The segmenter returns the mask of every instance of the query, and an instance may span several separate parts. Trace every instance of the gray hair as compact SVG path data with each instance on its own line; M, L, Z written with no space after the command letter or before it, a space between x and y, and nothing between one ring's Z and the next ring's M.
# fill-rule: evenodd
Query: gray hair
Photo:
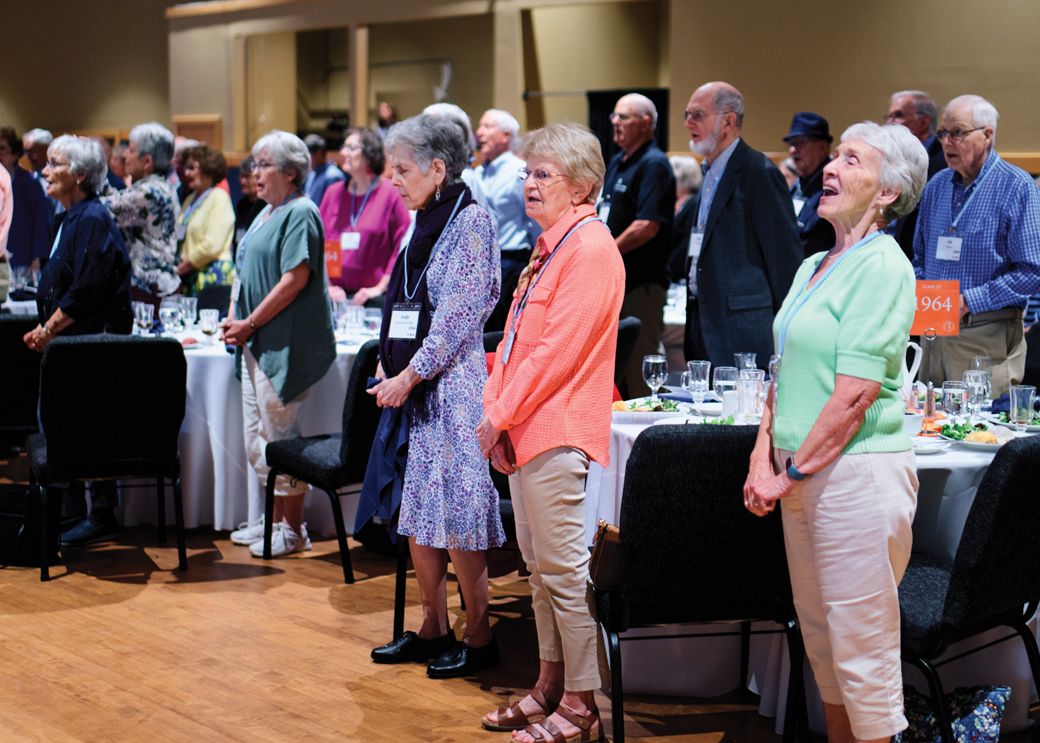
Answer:
M490 109L485 112L484 116L491 115L500 131L509 135L509 147L510 151L516 151L520 143L520 126L518 121L513 115L506 111L501 109Z
M129 140L136 146L138 158L149 154L152 158L154 171L160 173L168 171L174 152L174 134L157 122L150 122L137 125L130 131Z
M632 103L638 115L643 116L650 116L652 123L652 128L656 130L658 115L655 105L652 100L644 95L637 93L629 93L622 96L622 99L627 99Z
M476 142L471 123L470 118L462 108L455 104L441 102L428 105L422 113L426 115L446 118L454 122L463 130L466 144L470 152L475 149Z
M325 139L317 134L313 133L307 135L303 140L310 152L323 151L327 150L327 144Z
M947 104L946 109L968 106L971 113L973 127L986 127L990 128L996 133L999 114L994 105L980 95L966 94L954 98Z
M900 97L906 96L911 97L915 112L919 116L927 116L930 120L929 132L934 133L936 129L936 124L938 117L938 111L937 106L933 98L927 93L922 90L902 90L892 94L890 101Z
M891 222L911 212L917 204L927 180L928 156L922 142L901 124L887 124L883 126L873 122L865 121L848 127L841 137L841 143L851 139L861 140L879 152L882 156L879 178L880 186L898 190L899 196L885 210L885 220Z
M293 179L293 184L298 188L302 188L310 168L310 154L306 144L297 136L288 132L280 130L273 130L256 141L250 153L259 161L262 152L266 152L277 169L284 173L295 171L296 175Z
M105 182L108 170L106 161L100 145L95 139L73 135L62 135L52 141L48 149L48 158L55 154L61 154L68 158L71 172L77 176L82 175L83 179L80 185L82 191L89 195L96 195Z
M700 189L703 178L699 162L694 157L674 155L669 157L669 161L676 179L677 189L692 193Z
M23 134L23 142L28 141L30 146L34 146L38 145L45 146L49 146L54 140L52 133L45 129L39 128L35 128L28 131Z
M713 104L716 111L723 113L734 113L736 117L738 129L742 128L744 113L744 100L742 94L734 88L723 84L716 92L714 97Z
M599 141L589 129L578 124L569 122L551 124L531 132L524 138L520 155L525 159L540 157L555 162L571 182L590 189L584 202L594 203L604 180L605 166Z
M444 162L446 171L445 185L450 185L459 180L463 171L468 166L470 153L460 128L454 120L439 116L424 113L393 125L386 136L386 151L404 150L416 163L423 174L427 174L434 159L439 159Z

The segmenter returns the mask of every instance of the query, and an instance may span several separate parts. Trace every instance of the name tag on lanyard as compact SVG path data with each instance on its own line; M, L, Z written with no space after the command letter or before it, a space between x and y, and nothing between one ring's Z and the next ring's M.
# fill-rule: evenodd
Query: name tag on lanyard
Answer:
M937 259L951 261L959 262L961 256L962 246L962 238L953 236L939 236L937 240L937 246L936 255Z
M796 198L792 197L792 204L795 216L797 217L800 213L805 204L805 200L800 198Z
M417 303L402 302L393 304L388 334L389 339L414 340L417 335L418 326L421 309L421 305Z
M178 243L184 240L186 235L186 225L183 223L179 223L176 225L175 236Z
M342 250L352 251L359 250L360 246L360 240L361 234L358 232L346 231L341 233L340 243Z

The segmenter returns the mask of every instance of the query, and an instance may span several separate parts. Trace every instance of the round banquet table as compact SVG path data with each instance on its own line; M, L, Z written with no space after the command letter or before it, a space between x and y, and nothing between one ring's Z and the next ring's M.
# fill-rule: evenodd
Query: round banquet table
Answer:
M704 697L718 696L738 687L739 637L710 637L621 643L625 693ZM953 559L974 494L994 454L952 445L940 453L917 456L917 468L920 484L917 509L913 525L914 551ZM1008 733L1028 726L1028 708L1033 695L1030 668L1020 641L1011 640L941 667L944 688L949 692L958 686L1007 684L1013 688L1002 729ZM587 478L585 508L587 541L590 547L598 518L619 525L626 464L637 436L652 423L631 423L631 414L611 426L610 465L605 468L593 462ZM783 634L752 635L749 663L749 688L760 695L759 713L776 719L776 733L782 733L790 662ZM824 733L822 704L807 662L806 688L811 728L818 733ZM700 629L711 633L710 625L673 625L626 632L624 637L670 634L694 634ZM1009 634L997 629L953 646L945 658ZM904 664L904 682L927 693L927 685L916 669ZM754 630L774 630L777 626L767 622L754 625Z
M257 521L264 512L264 495L257 476L249 465L245 452L240 381L235 376L234 356L226 351L222 341L207 346L204 339L198 346L186 347L187 375L186 409L178 444L181 461L181 482L185 525L189 528L211 524L215 530L234 530L242 521ZM351 367L362 341L337 341L337 359L325 376L310 389L301 411L300 421L301 435L305 436L340 432L342 428L342 410ZM121 487L121 522L126 525L156 524L156 502L153 486L133 486L123 483ZM328 497L311 489L305 499L305 519L311 532L334 535L334 525ZM357 494L340 499L349 531L352 526ZM167 522L172 523L172 497L167 493ZM189 332L192 337L203 338L199 333Z

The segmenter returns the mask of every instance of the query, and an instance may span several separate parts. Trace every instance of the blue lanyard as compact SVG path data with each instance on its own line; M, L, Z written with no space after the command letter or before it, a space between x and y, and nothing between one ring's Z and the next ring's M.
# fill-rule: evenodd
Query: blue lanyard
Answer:
M968 196L950 225L949 231L952 233L956 232L960 220L976 195L979 191L982 183L993 169L992 165L968 188L971 192Z
M408 262L407 261L411 240L405 248L403 257L405 261L404 266L404 281L403 292L405 297L409 302L413 301L424 276L433 260L436 253L451 225L455 217L461 203L465 195L465 191L459 195L447 222L431 251L427 262L417 280L414 288L409 292Z
M806 287L815 275L816 270L808 277L799 290L796 300L781 317L777 352L782 358L788 329L794 317L826 280L841 264L846 259L855 251L871 242L875 238L885 233L876 231L860 239L832 264L816 283L806 291Z
M373 180L366 192L360 208L355 216L354 212L355 194L350 191L351 201L350 224L352 228L356 227L362 215L370 196L378 182L379 175ZM346 187L349 193L349 185Z
M49 258L53 258L57 250L61 237L64 224L64 219L59 225L58 230L55 236L50 253L49 254Z
M508 336L502 357L503 365L507 364L524 310L533 290L553 259L560 249L574 233L588 224L602 221L596 216L589 216L570 229L552 251L538 272L529 283L522 299L513 306L513 322L510 327Z
M204 191L198 198L194 199L187 209L181 216L181 223L187 225L194 211L199 208L212 191L212 187Z
M244 266L244 260L246 253L246 247L248 240L259 228L263 224L279 209L294 199L302 195L302 191L296 191L287 196L282 202L272 208L270 204L266 205L263 210L259 213L239 242L236 251L236 268L241 273L241 267Z

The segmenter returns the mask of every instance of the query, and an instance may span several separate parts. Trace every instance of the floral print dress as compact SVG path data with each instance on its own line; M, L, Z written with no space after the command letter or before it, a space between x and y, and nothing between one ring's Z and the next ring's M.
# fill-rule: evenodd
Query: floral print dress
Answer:
M132 285L140 290L159 296L167 296L180 290L181 280L176 272L177 258L176 226L179 209L175 189L166 177L154 173L135 182L126 190L117 191L106 185L100 200L108 206L114 217L130 257Z
M487 376L482 329L500 294L500 253L491 217L480 206L472 205L462 210L448 227L427 271L427 285L433 313L430 331L410 365L426 380L439 375L428 421L411 420L407 463L397 532L415 537L418 544L437 548L479 550L500 546L505 539L498 507L498 495L491 480L488 462L480 451L475 432L482 415L482 392Z

